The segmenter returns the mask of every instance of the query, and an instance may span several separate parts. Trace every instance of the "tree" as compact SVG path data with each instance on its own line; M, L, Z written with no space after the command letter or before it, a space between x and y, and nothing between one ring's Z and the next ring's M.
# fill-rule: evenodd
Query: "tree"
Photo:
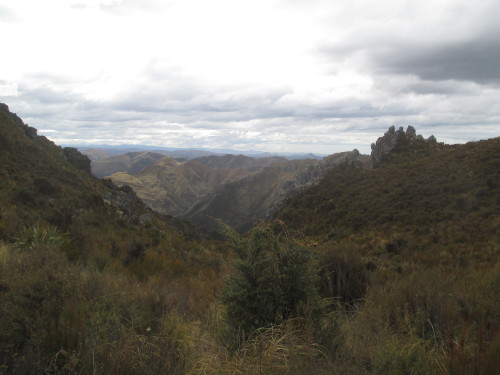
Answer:
M237 254L237 258L234 264L234 271L226 280L226 284L221 298L226 307L226 319L230 327L236 330L245 337L251 335L256 329L282 323L286 320L296 317L306 317L319 306L319 298L315 286L315 275L310 266L310 252L287 236L285 231L275 234L269 225L255 228L245 239L227 226L223 226L225 233Z

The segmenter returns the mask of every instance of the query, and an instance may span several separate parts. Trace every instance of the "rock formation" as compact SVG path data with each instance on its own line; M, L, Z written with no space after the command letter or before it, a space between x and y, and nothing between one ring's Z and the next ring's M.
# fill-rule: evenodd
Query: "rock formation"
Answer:
M388 130L383 136L377 139L376 143L371 143L371 151L372 166L376 167L385 157L393 152L399 147L406 145L424 141L424 139L421 135L417 135L414 126L408 125L406 132L405 132L402 126L397 131L393 125ZM432 135L425 141L430 142L436 142L436 138Z

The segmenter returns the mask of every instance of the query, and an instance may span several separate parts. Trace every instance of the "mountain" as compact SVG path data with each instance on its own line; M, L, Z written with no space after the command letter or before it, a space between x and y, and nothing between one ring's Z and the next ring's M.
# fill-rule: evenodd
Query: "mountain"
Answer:
M432 137L426 140L416 135L413 128L396 130L392 127L372 145L371 163L373 168L364 169L345 166L330 169L318 183L290 197L275 214L273 223L287 229L293 237L314 247L319 273L318 283L322 296L332 299L339 309L334 331L337 338L327 342L334 352L337 363L344 363L339 373L373 374L496 374L500 365L500 220L500 138L447 146ZM341 318L347 309L347 318Z
M58 147L8 110L4 104L0 106L0 373L13 374L279 374L373 374L486 375L499 373L500 357L500 138L449 146L417 136L413 129L390 129L372 145L372 156L363 156L354 150L318 160L286 161L248 174L240 169L214 169L198 162L182 163L167 157L138 173L153 169L160 178L165 173L193 186L244 172L243 179L221 185L219 193L227 189L231 194L213 194L206 207L217 209L211 203L220 198L221 215L233 214L237 223L248 225L241 207L255 213L267 206L273 214L243 236L221 225L228 241L207 240L202 232L180 220L160 215L145 206L129 186L118 187L107 179L98 179L90 174L90 160L75 149ZM217 176L223 170L229 175Z
M61 148L27 125L4 104L0 105L0 374L89 374L93 373L142 374L160 374L185 373L179 357L181 341L171 335L184 327L194 327L211 307L215 301L225 264L223 247L205 240L205 234L182 221L156 213L145 205L129 187L119 188L110 181L98 179L90 174L90 160L74 148ZM142 352L140 359L132 353Z
M213 155L197 158L184 162L179 162L170 157L161 158L154 164L135 173L115 172L108 177L119 186L129 185L146 204L160 213L182 217L206 229L213 230L218 227L211 218L217 218L240 230L247 230L257 221L269 215L288 194L306 186L320 178L329 168L342 163L356 164L360 167L367 163L367 158L354 151L332 155L321 160L313 159L288 160L281 157L270 157L254 158L242 155ZM110 162L113 167L125 169L124 157L129 165L132 156L141 161L144 154L129 154L98 161L94 164ZM114 163L117 159L122 164Z
M112 174L109 178L116 184L120 186L127 185L133 188L144 202L160 213L176 216L184 214L193 204L206 195L218 189L225 184L240 178L248 173L241 169L227 169L211 167L193 160L182 163L170 157L164 157L152 165L135 174L122 172Z
M153 146L137 145L123 145L119 146L103 145L96 145L92 146L77 146L76 148L82 153L87 156L93 161L97 161L130 153L147 153L160 154L164 156L170 156L174 158L178 158L191 159L205 156L216 155L221 155L218 153L206 150L190 149L178 149L157 147Z
M113 156L113 155L102 149L92 148L77 148L81 153L85 155L92 161L105 159L110 157Z
M176 158L181 158L192 159L211 155L222 156L229 154L234 155L242 155L254 158L284 157L289 160L302 159L321 159L325 156L320 154L306 153L280 152L266 152L249 150L243 151L228 149L199 149L179 148L141 145L95 145L87 146L79 145L75 147L92 160L100 160L107 157L133 152L151 152L158 153Z
M449 237L456 238L474 234L498 224L499 216L500 172L500 138L460 145L446 145L430 140L419 139L401 129L395 132L393 128L377 141L379 145L391 143L388 139L396 136L401 139L393 143L393 148L381 155L379 147L373 146L372 159L376 167L372 169L338 168L330 170L318 184L288 200L278 214L279 218L308 235L330 238L356 232L373 230L392 233L391 237L418 228L419 232L445 237L444 233L439 234L438 226L445 225L464 226L462 235ZM487 223L481 218L488 218Z
M272 213L287 196L314 183L320 179L328 169L344 164L353 165L360 168L367 164L367 157L360 155L358 151L354 151L335 154L321 160L309 159L285 161L265 168L237 181L224 185L220 190L213 193L194 205L183 217L188 220L208 230L214 230L217 226L213 218L219 219L238 230L243 231L247 230L257 222Z
M216 156L216 155L201 157L192 160L213 168L234 169L241 169L252 172L268 166L286 161L287 159L283 157L276 156L260 157L258 158L241 155L228 154L221 156Z
M118 234L125 223L131 227L129 238L143 226L139 219L150 221L154 227L169 231L179 231L178 235L196 236L196 231L183 222L170 218L162 217L143 204L133 191L127 188L121 189L109 182L98 180L90 174L90 160L75 149L70 147L62 148L56 145L45 137L37 135L37 130L27 125L16 115L10 112L6 104L0 104L0 178L2 182L0 186L0 201L2 208L0 215L0 240L11 241L21 229L31 225L53 226L75 238L95 238L84 245L79 239L76 243L81 243L85 248L82 252L90 253L109 248L111 241L122 244L125 238ZM147 234L137 234L138 238Z
M145 152L131 152L105 158L98 160L91 160L91 166L92 174L100 178L111 175L116 172L136 173L149 166L152 165L160 159L164 157L165 155L158 153L143 151Z

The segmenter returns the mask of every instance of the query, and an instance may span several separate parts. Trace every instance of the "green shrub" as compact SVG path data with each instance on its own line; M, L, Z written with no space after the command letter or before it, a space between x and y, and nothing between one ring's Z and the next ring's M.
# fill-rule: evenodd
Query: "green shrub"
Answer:
M227 278L225 288L222 295L222 300L227 306L226 318L230 326L244 337L251 335L256 329L281 323L293 317L303 317L312 315L319 306L319 300L315 284L315 272L311 271L310 253L306 248L298 245L284 235L276 235L267 227L258 227L253 230L247 238L243 238L226 227L226 231L238 256L234 265L235 271Z
M67 240L65 235L59 232L57 228L51 226L45 227L31 226L33 227L24 227L14 243L15 247L24 250L30 250L39 246L45 246L62 249L65 244L67 244Z

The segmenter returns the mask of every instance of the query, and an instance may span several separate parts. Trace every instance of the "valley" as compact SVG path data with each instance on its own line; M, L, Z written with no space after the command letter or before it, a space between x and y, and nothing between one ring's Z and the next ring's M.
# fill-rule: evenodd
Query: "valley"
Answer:
M370 374L494 375L500 364L500 137L453 145L417 135L415 128L390 128L373 142L371 155L361 155L356 149L319 158L288 159L277 155L168 155L152 150L132 150L116 155L93 150L93 161L74 148L58 146L0 104L0 374L264 374L275 375Z

